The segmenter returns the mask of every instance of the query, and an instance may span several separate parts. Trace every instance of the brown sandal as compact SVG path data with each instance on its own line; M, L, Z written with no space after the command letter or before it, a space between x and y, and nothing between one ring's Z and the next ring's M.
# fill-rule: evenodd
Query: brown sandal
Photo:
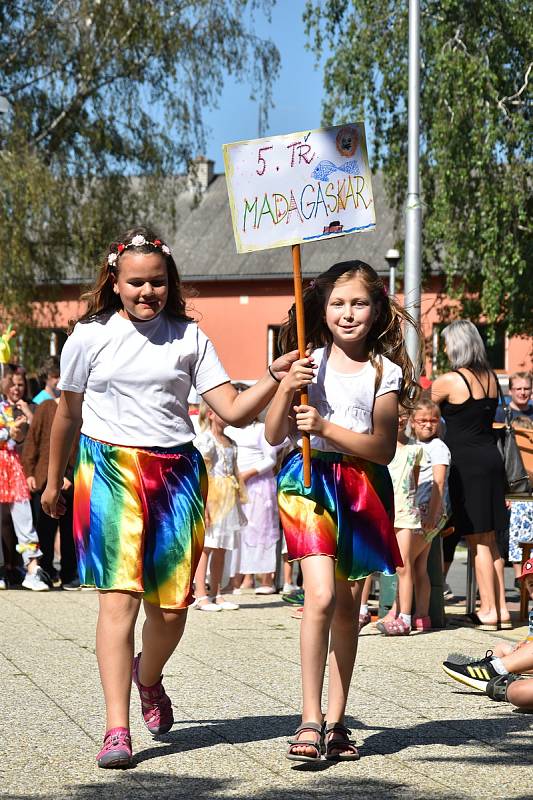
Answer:
M325 759L331 761L351 761L358 760L360 756L354 741L348 738L352 731L341 723L338 722L325 725L325 738L330 734L338 734L340 735L325 741ZM339 750L342 752L330 752Z
M290 760L307 762L312 761L320 761L324 750L324 744L323 727L321 724L313 722L307 722L301 724L295 732L294 736L296 737L301 733L307 731L318 733L319 737L318 741L313 741L309 739L305 740L294 738L288 740L289 747L285 757ZM316 755L312 756L292 752L293 748L298 746L311 747L316 750Z

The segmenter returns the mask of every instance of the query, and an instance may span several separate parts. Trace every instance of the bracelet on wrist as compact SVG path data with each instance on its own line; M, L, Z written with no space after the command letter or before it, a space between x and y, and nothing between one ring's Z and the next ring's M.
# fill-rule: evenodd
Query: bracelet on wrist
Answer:
M276 377L276 376L272 370L270 365L268 365L268 371L270 375L277 384L281 383L281 380Z

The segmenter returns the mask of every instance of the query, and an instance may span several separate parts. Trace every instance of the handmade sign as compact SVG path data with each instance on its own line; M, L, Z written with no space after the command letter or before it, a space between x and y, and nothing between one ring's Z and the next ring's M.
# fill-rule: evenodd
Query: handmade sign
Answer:
M363 123L354 123L335 127L223 145L226 178L237 251L243 253L291 245L292 253L299 358L305 358L306 344L300 244L373 229L375 225L375 214ZM302 440L304 487L311 487L310 436L304 432ZM308 393L302 390L300 394L301 405L308 405Z
M226 176L237 252L242 253L314 241L374 229L375 214L364 127L361 122L339 126L223 145Z

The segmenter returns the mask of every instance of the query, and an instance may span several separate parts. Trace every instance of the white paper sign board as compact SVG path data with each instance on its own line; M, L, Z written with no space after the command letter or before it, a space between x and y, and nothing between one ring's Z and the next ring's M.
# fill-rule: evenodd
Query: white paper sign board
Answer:
M373 229L375 225L375 213L363 122L285 135L232 143L223 145L226 178L237 251L242 253L325 239Z

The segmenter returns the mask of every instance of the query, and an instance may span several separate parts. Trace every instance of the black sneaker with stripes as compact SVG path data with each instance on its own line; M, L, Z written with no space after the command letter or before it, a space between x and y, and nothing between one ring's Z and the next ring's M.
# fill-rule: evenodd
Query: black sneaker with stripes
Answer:
M491 662L494 657L493 650L488 650L484 658L479 660L463 664L458 664L451 661L447 661L443 662L442 666L447 675L460 682L470 687L485 692L488 681L498 675Z

